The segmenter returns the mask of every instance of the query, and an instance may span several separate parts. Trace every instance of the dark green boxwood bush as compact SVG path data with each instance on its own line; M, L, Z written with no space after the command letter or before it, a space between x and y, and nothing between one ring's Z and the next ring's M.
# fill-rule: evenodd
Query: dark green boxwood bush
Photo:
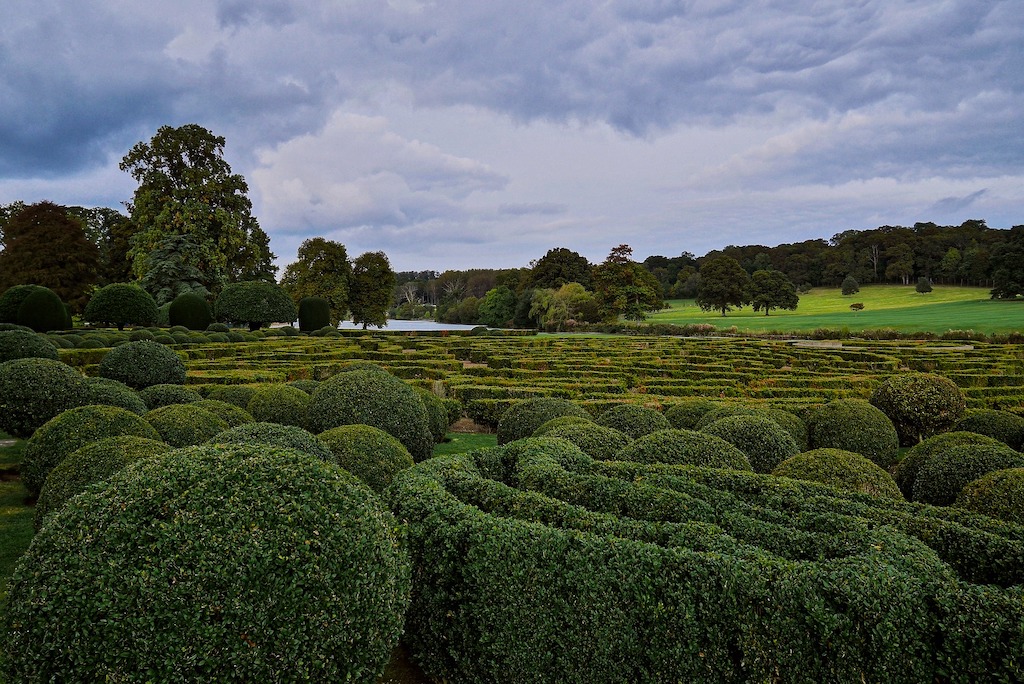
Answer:
M216 322L210 324L206 327L206 331L212 333L227 333L231 330L229 326L224 323Z
M292 449L242 446L197 446L137 462L90 489L48 520L17 567L10 585L5 674L9 681L267 681L372 682L382 670L401 633L410 591L410 568L402 528L368 487L342 469Z
M898 432L901 445L912 446L931 436L947 430L961 418L965 410L966 401L962 390L949 379L935 374L923 373L906 373L888 378L871 394L870 402L884 412L890 419Z
M664 414L672 428L692 430L696 428L702 416L712 410L721 406L719 402L701 398L679 400L666 409Z
M936 453L922 463L915 478L913 492L913 501L942 506L953 504L964 487L969 483L992 471L1024 467L1024 456L1004 444L1000 443L996 445L966 445L956 446Z
M311 395L312 393L320 383L320 381L309 379L300 379L288 382L287 384L293 387L295 387Z
M168 346L173 345L177 343L172 336L168 335L160 334L154 335L154 341L163 345Z
M328 301L320 297L304 297L299 301L298 308L298 312L299 330L303 332L312 332L326 327L330 327L330 305Z
M257 387L249 385L224 385L213 389L207 394L206 398L230 403L245 409L257 391Z
M414 387L428 413L430 430L432 436L435 443L443 443L450 424L448 418L448 412L446 407L440 398L430 391L420 387Z
M83 319L94 324L115 326L122 331L126 325L146 326L155 323L158 317L157 305L152 296L138 285L125 283L114 283L105 286L95 292L90 299L83 313ZM149 337L144 339L152 339L152 332Z
M377 493L381 493L388 486L399 471L414 466L414 461L409 452L396 438L380 429L365 425L344 425L325 431L317 436L331 449L338 464L356 476Z
M381 429L395 437L405 446L416 462L432 457L434 443L430 430L428 413L421 399L412 387L396 377L379 371L356 370L338 374L321 383L312 395L307 414L307 429L317 434L342 425L363 424Z
M634 404L618 404L602 412L595 418L595 422L600 425L612 428L634 439L638 438L650 433L671 428L670 423L662 413L652 408Z
M530 437L544 423L556 417L571 415L589 418L590 416L582 407L568 400L551 397L541 397L519 401L513 404L504 412L498 422L497 431L497 440L499 445L506 444L523 438Z
M45 338L57 349L71 349L75 347L74 342L70 339L71 335L49 334ZM32 332L30 329L26 332Z
M693 429L701 430L705 427L723 418L741 415L748 416L756 416L767 417L763 409L735 404L723 404L703 413L697 421L696 427Z
M147 329L138 329L130 332L127 340L132 341L147 340L152 341L156 341L156 335Z
M231 428L246 424L255 422L253 416L243 409L233 404L222 401L210 399L204 399L194 402L196 406L206 409L220 418Z
M859 453L835 448L818 448L810 451L804 452L783 461L772 471L772 475L794 479L818 482L841 489L875 496L902 499L902 494L890 474L874 462Z
M231 341L227 334L223 333L211 333L207 335L207 337L209 342L214 343L227 343Z
M63 330L70 327L70 317L64 304L56 293L47 288L32 290L22 301L18 309L17 323L28 327L36 332L43 333L54 330Z
M138 341L126 343L112 350L105 355L100 363L99 374L103 377L117 380L137 390L157 384L184 384L186 377L186 370L183 361L175 352L160 344L152 341Z
M171 326L171 332L186 332L190 330L202 331L207 330L213 321L213 317L207 300L202 296L193 292L186 292L178 295L170 304L168 311L168 319Z
M105 480L134 461L168 452L173 448L163 442L141 437L122 436L102 439L85 445L71 453L52 469L46 479L35 507L34 516L34 526L37 531L41 528L47 517L59 510L72 498L83 491L90 485Z
M723 439L703 432L681 429L669 429L643 436L620 450L614 460L651 464L691 465L715 468L728 468L747 471L752 470L749 459L742 451Z
M84 377L86 387L82 404L105 405L120 407L141 416L148 410L147 405L135 390L120 382L106 378L96 377Z
M134 436L157 440L161 437L145 420L136 414L118 407L95 405L86 405L67 410L48 421L37 430L27 442L20 468L22 483L32 497L38 496L50 471L72 452L85 445L105 438L119 436Z
M38 358L25 358L0 363L0 429L20 439L27 439L41 426L56 415L83 403L86 390L84 378L70 366L55 360Z
M155 428L162 440L175 447L181 447L197 445L208 441L216 435L228 429L228 424L214 413L193 403L187 404L172 404L153 409L142 417Z
M975 433L960 431L937 434L927 439L908 450L904 457L899 461L893 470L894 479L906 499L912 500L914 487L918 472L923 464L936 454L957 446L970 445L996 445L1000 444L999 440Z
M223 288L214 303L214 317L219 321L227 323L247 324L250 330L257 330L268 323L296 321L297 311L294 303L282 287L274 283L258 281L231 282Z
M21 305L28 296L34 292L49 289L39 285L30 284L26 285L16 285L9 288L0 295L0 324L4 325L9 324L18 325L23 328L31 330L29 327L19 323L19 312Z
M989 409L972 409L952 427L953 431L966 431L985 435L998 440L1019 451L1024 444L1024 417L1016 415L1008 411Z
M896 460L899 450L899 438L895 428L885 413L868 402L860 399L840 399L824 405L812 413L808 423L809 444L812 449L830 448L858 453L884 468L890 468Z
M538 427L531 436L534 437L541 437L546 435L549 431L562 426L583 424L596 425L593 419L588 417L573 415L567 416L560 416L547 421Z
M769 418L777 423L791 435L801 450L806 450L809 445L809 437L807 425L804 420L797 414L787 410L775 408L765 408L763 415Z
M579 449L592 458L600 460L610 460L616 457L620 450L630 444L633 440L630 436L614 428L598 424L591 421L582 421L574 423L564 423L545 429L543 428L558 420L568 419L568 417L547 422L536 431L534 436L564 439L576 445Z
M760 473L769 473L781 462L799 453L799 447L791 435L774 421L765 417L753 415L736 415L720 419L703 428L701 432L719 437L735 446L746 455L754 471Z
M180 404L193 403L202 400L202 396L197 392L182 385L174 384L159 384L146 387L139 391L139 395L149 410L173 404Z
M296 449L331 463L336 463L335 457L329 447L316 436L302 428L274 423L262 423L254 422L234 427L218 434L208 441L212 444L263 444Z
M246 408L257 422L271 422L301 427L306 424L307 411L312 397L300 389L284 384L269 384L256 389Z
M11 330L9 331L0 331L0 363L16 359L27 358L43 358L55 360L59 358L56 347L45 337L31 331Z
M980 478L967 484L956 499L955 506L1020 525L1024 525L1024 468L1012 468L989 472Z

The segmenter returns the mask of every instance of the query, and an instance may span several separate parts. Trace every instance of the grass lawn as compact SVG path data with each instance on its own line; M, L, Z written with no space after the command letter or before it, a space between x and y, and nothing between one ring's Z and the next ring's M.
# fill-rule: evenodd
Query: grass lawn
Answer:
M463 453L486 447L493 447L497 445L497 434L489 433L448 433L447 437L448 441L435 445L434 452L435 456Z
M648 322L680 324L708 323L720 328L735 326L741 331L763 332L768 331L805 332L820 328L846 328L852 331L881 328L892 328L907 332L932 332L940 334L950 330L972 330L989 334L1024 331L1024 302L991 300L987 288L938 286L929 294L917 293L914 286L866 285L856 294L844 297L838 288L817 288L801 296L798 308L794 311L773 311L767 316L748 307L731 311L723 318L720 313L703 311L690 300L671 300L670 307L648 317ZM855 302L864 303L864 310L857 312L850 311L849 305Z

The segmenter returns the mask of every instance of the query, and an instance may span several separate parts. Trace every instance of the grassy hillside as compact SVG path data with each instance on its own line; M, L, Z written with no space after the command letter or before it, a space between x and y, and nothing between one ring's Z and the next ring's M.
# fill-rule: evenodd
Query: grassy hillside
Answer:
M935 286L933 292L926 294L917 293L914 286L866 285L855 295L843 296L838 288L817 288L801 296L798 308L794 311L773 311L767 316L748 307L731 311L724 317L714 312L704 312L690 300L671 300L670 307L649 317L649 322L682 324L693 323L709 323L721 328L735 326L741 330L760 331L809 331L819 328L847 328L852 331L876 328L893 328L908 332L930 331L940 334L948 330L971 330L987 333L1004 333L1024 330L1024 302L990 300L988 289L971 287ZM849 307L854 302L864 303L864 310L857 312L851 311Z

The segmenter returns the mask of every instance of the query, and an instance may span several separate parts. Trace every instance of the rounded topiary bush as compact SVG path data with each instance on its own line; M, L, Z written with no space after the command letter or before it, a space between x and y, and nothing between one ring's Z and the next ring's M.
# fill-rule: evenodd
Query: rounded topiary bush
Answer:
M46 287L31 291L22 301L18 309L17 323L28 327L37 332L42 333L53 330L63 330L69 327L69 315L64 304L56 293Z
M299 330L303 332L312 332L327 327L331 327L330 310L330 305L328 301L320 297L304 297L299 301L298 308L298 312Z
M820 448L800 453L780 463L771 473L776 476L818 482L849 491L889 498L902 499L903 497L893 478L877 464L859 453L835 448Z
M295 450L263 446L206 446L139 461L86 492L48 520L17 567L10 584L5 673L9 681L321 681L372 681L382 671L401 632L410 593L410 563L400 525L370 489L345 470Z
M964 487L969 483L992 471L1024 467L1024 455L1001 443L994 445L961 445L935 453L920 466L914 482L913 501L943 506L953 504Z
M887 378L871 395L870 402L884 412L890 419L898 432L901 444L905 446L916 444L933 435L947 430L963 416L966 403L964 395L960 388L950 380L939 375L924 373L908 373Z
M565 439L579 447L583 452L595 459L602 460L613 460L619 451L633 441L630 436L614 428L587 421L573 423L566 423L552 427L541 434L537 434L544 426L538 429L534 436L539 436ZM548 421L547 425L554 421Z
M784 409L772 408L767 408L763 410L763 415L769 418L777 423L787 431L794 439L801 450L806 450L809 445L809 438L807 426L805 420L795 413Z
M301 379L288 382L287 384L293 387L295 387L311 395L314 390L319 386L320 382L316 380L308 379Z
M332 463L337 463L333 453L323 441L303 428L282 425L277 423L262 423L254 422L234 427L218 434L208 441L213 444L264 444L295 449Z
M182 447L200 444L229 428L228 423L210 411L191 403L189 404L172 404L154 409L146 413L143 418L156 429L162 440L175 447Z
M156 335L147 329L141 329L130 332L127 340L132 341L147 340L156 341Z
M300 389L284 384L274 384L263 386L257 389L247 405L246 409L257 422L273 422L285 425L302 426L306 424L307 410L311 400L311 396Z
M18 438L24 439L30 437L38 428L58 414L83 403L86 391L86 381L77 371L65 364L51 359L25 358L0 363L0 429Z
M173 448L163 442L141 437L123 436L102 439L85 445L70 454L52 469L46 479L35 507L34 518L35 529L39 530L47 517L64 506L70 499L83 491L87 486L104 480L136 460L168 452Z
M210 324L206 327L206 331L212 333L227 333L231 330L229 326L223 323L215 322Z
M83 313L84 320L97 324L112 325L123 331L125 325L150 325L157 321L158 314L156 302L150 294L136 284L114 283L105 286L94 293L87 304ZM148 339L152 338L151 332Z
M57 360L59 356L56 347L46 338L32 331L16 330L0 331L0 363L16 359L27 358L42 358Z
M652 408L634 404L619 404L606 409L595 418L595 422L600 425L612 428L635 439L650 433L671 428L670 423L662 413Z
M86 377L85 381L86 385L83 404L104 405L114 406L126 409L138 415L142 415L149 409L143 400L135 390L120 382L106 378L96 377Z
M181 328L171 332L186 332L190 330L202 331L207 329L213 321L212 313L206 299L202 296L193 292L186 292L178 295L170 304L168 310L168 321L172 327Z
M568 416L560 416L547 421L538 427L531 436L534 437L541 437L546 435L549 431L562 426L583 424L588 425L597 425L592 418L573 415Z
M703 415L721 406L718 402L701 398L686 399L676 402L666 409L664 414L673 429L695 429Z
M952 430L957 431L966 431L985 435L998 440L1017 450L1024 446L1024 418L1008 411L989 409L975 409L967 411L966 415L954 424Z
M103 377L117 380L135 389L140 389L159 384L184 384L186 377L186 369L183 361L175 352L160 344L152 341L137 341L127 343L113 349L104 356L100 363L99 374Z
M737 404L720 405L705 412L697 419L696 427L693 429L699 430L723 418L742 415L747 416L756 416L767 417L766 413L761 409Z
M136 414L124 409L111 406L87 405L74 408L64 412L48 421L33 434L26 445L20 468L21 481L31 496L38 496L50 471L72 452L85 445L105 438L119 436L134 436L157 440L161 438L152 426Z
M323 382L313 393L308 409L307 429L317 434L342 425L363 424L381 429L395 437L405 446L416 462L432 457L434 441L430 430L427 409L413 388L396 377L379 371L357 370L340 373Z
M317 436L329 447L339 465L358 477L377 493L382 493L398 472L414 465L413 459L409 452L396 438L380 429L365 425L344 425L325 431Z
M590 417L586 410L569 400L551 397L541 397L515 402L500 417L497 428L497 443L501 445L531 436L542 424L553 418L564 416Z
M197 406L207 410L214 414L226 422L230 428L236 427L242 425L255 422L254 417L244 409L228 402L210 399L204 399L193 403Z
M36 291L48 289L39 285L30 284L26 285L16 285L9 288L0 295L0 325L12 324L19 325L19 319L18 317L21 304L29 295ZM24 328L32 330L26 326L20 324Z
M921 466L936 454L957 446L972 445L1000 445L999 440L975 433L960 431L938 434L927 439L910 449L898 463L893 470L894 479L906 499L912 500L915 481Z
M159 384L146 387L138 392L139 395L149 410L173 404L180 404L193 403L202 400L202 396L197 392L182 385L174 384Z
M207 394L206 398L230 403L245 409L257 391L257 387L248 385L222 385L213 389Z
M450 424L448 418L448 411L443 401L432 392L420 387L414 387L428 413L430 430L435 443L440 443L444 441Z
M720 419L702 429L701 431L721 438L735 446L746 455L754 471L761 473L770 473L779 463L799 453L799 447L791 435L774 421L765 417L753 415L738 415Z
M956 499L955 505L962 508L1020 525L1024 525L1024 468L1013 468L993 471L967 484Z
M291 322L297 319L297 311L294 303L282 287L276 284L262 281L243 281L226 284L214 303L214 317L220 322L243 323L248 325L250 330L256 330L269 323L278 322Z
M715 468L726 468L748 471L752 470L749 459L741 450L719 437L702 432L683 429L670 429L649 434L637 439L619 451L614 460L644 463L659 463L675 465L691 465Z
M808 423L809 446L815 450L825 448L842 450L858 453L884 468L889 468L896 460L899 450L899 438L894 426L886 414L868 402L860 399L840 399L824 405L812 413Z

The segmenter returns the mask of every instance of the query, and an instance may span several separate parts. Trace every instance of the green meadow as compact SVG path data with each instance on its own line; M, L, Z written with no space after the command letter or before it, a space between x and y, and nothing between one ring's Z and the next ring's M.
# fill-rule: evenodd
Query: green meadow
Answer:
M870 329L891 328L905 332L929 332L941 334L949 330L969 330L989 334L1006 333L1024 330L1024 301L991 300L987 288L936 285L930 294L917 293L914 286L866 285L855 295L843 296L838 288L816 288L801 296L796 311L773 310L768 317L748 306L730 311L723 317L720 313L703 311L691 300L670 300L669 307L650 316L647 322L656 323L684 324L706 323L721 328L736 327L739 331L762 332L770 331L791 332L808 332L819 328L846 329L852 332ZM863 303L862 311L851 311L851 303Z

